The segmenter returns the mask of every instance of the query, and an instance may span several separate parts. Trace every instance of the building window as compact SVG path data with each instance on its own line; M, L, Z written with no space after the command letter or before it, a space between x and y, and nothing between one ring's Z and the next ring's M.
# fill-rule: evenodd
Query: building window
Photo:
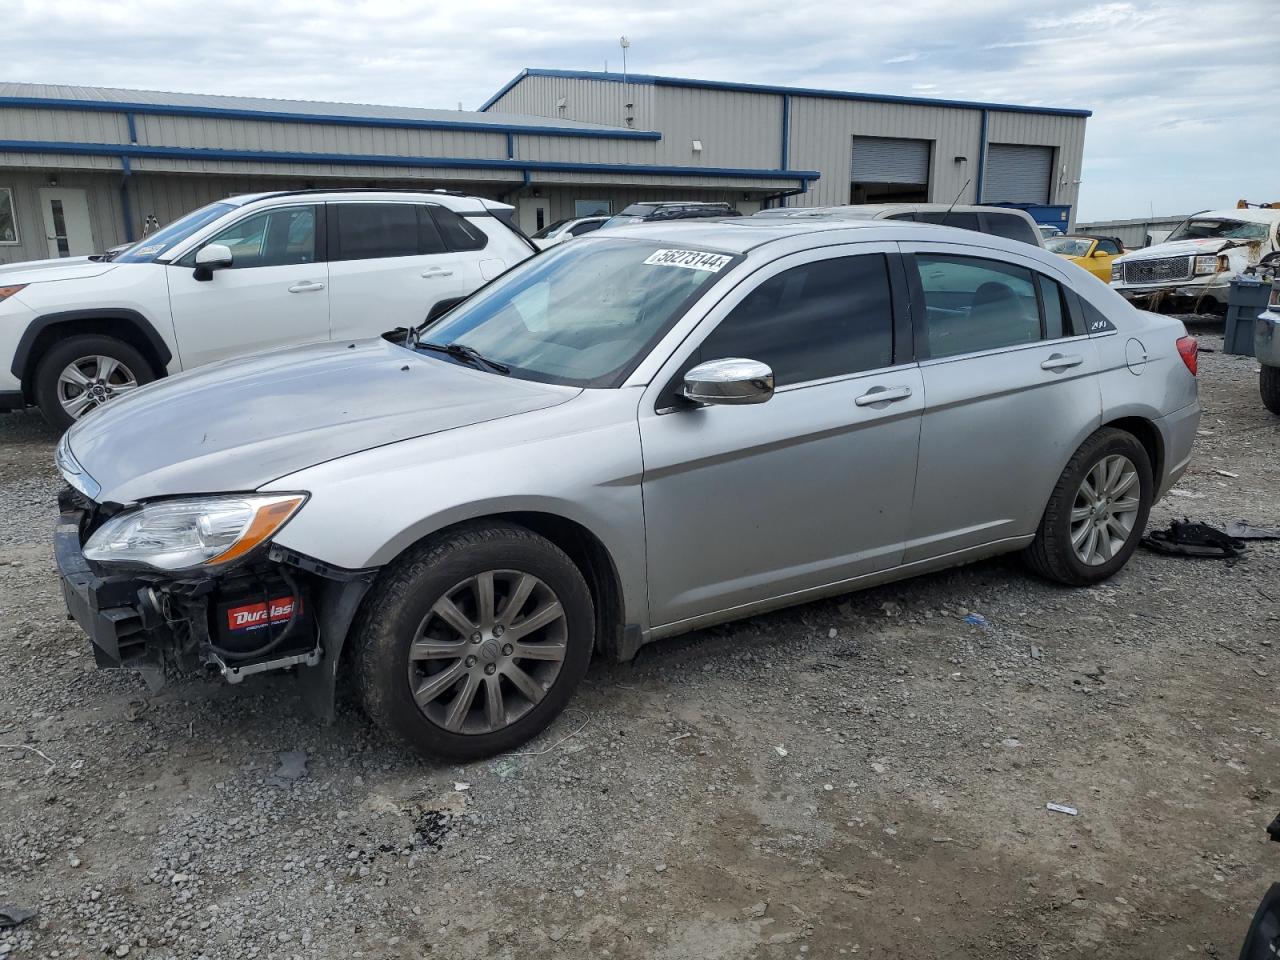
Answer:
M578 218L601 215L611 215L611 201L605 200L575 200L574 217Z
M7 187L0 187L0 244L16 245L20 242L13 199L12 189Z

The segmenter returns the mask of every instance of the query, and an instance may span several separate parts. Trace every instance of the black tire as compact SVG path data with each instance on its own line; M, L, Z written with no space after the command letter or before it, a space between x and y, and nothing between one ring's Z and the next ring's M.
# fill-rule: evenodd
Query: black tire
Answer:
M580 570L562 550L546 539L525 528L504 522L462 526L409 552L385 571L366 598L354 641L355 679L365 710L377 725L407 741L424 756L471 761L511 749L537 735L562 711L587 670L594 644L595 620L591 594ZM515 721L491 732L453 732L428 717L415 700L409 677L410 648L418 629L438 600L466 579L494 569L532 574L552 591L563 609L566 631L564 656L560 668L541 699Z
M62 371L70 364L82 358L104 356L114 359L133 376L139 386L156 379L156 373L149 363L137 349L125 342L107 335L87 334L72 337L53 346L42 356L36 367L33 388L34 398L47 422L61 433L77 420L63 408L58 396L59 378Z
M1032 571L1047 579L1071 586L1084 586L1108 579L1123 567L1136 548L1145 529L1154 494L1152 467L1146 450L1133 434L1114 428L1102 428L1088 437L1067 464L1048 501L1034 540L1023 552L1024 559ZM1071 512L1082 483L1091 470L1103 459L1114 454L1120 454L1128 458L1136 468L1140 492L1138 512L1127 540L1108 561L1096 565L1088 564L1078 557L1071 544Z
M1261 398L1265 407L1273 414L1280 415L1280 367L1262 365L1259 378L1259 386Z

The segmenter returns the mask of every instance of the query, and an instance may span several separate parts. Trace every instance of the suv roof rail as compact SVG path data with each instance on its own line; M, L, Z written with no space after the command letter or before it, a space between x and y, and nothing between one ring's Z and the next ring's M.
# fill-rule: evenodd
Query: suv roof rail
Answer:
M408 187L335 187L329 188L317 187L263 192L260 196L267 198L325 193L402 193L432 195L444 195L481 200L489 199L461 191L438 188L429 189Z

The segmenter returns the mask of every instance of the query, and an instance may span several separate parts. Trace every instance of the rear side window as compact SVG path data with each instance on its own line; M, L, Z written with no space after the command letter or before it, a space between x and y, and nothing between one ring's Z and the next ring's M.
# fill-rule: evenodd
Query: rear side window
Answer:
M890 366L893 358L893 317L889 276L885 256L877 254L829 259L794 267L760 283L721 322L702 344L697 361L737 357L761 361L772 368L777 386L784 386Z
M479 227L449 209L436 205L431 205L431 211L440 233L449 249L457 251L467 251L483 249L487 245L488 237Z
M924 297L926 317L925 357L936 358L997 349L1041 340L1040 310L1032 271L1015 265L995 260L934 254L917 254L915 260Z
M928 212L916 212L916 221L976 231L981 231L978 214L974 212L940 211L932 211Z
M407 203L342 203L334 205L336 212L336 245L331 260L353 260L413 256L419 254L419 227L416 205Z
M1039 288L1044 315L1044 339L1052 340L1074 335L1070 315L1062 289L1058 283L1042 275L1037 274L1036 278Z
M1009 214L1004 214L984 212L983 217L986 223L986 232L992 235L1040 246L1037 233L1027 221L1020 217Z

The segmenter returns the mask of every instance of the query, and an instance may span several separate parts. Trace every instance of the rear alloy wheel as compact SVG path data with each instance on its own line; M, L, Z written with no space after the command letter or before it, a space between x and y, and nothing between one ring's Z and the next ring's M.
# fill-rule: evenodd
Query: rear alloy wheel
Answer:
M1134 435L1115 428L1102 428L1087 438L1066 466L1048 501L1033 543L1023 552L1028 565L1041 576L1069 585L1087 585L1106 579L1123 567L1136 548L1146 524L1154 493L1152 470L1147 451Z
M459 760L475 759L518 746L541 731L562 710L587 669L594 643L594 610L589 589L574 562L553 543L523 527L505 524L464 526L416 549L388 568L365 601L355 654L359 687L366 711L374 720L427 755Z
M110 336L87 335L71 338L49 350L42 358L37 368L34 387L36 399L46 420L54 427L63 429L110 401L126 395L155 378L150 366L135 348Z

